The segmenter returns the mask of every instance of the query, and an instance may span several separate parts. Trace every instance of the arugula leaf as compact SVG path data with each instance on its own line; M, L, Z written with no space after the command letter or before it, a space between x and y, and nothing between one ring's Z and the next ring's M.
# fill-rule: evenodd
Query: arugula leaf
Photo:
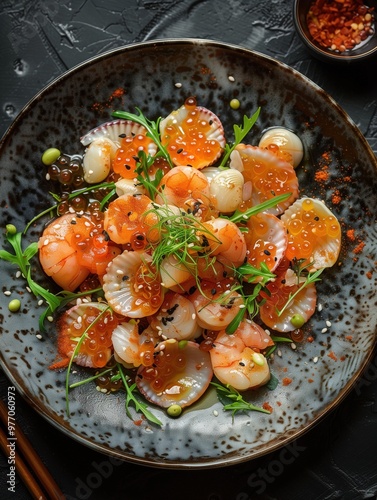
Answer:
M117 366L123 382L124 386L126 390L126 398L125 407L127 416L132 420L132 416L129 410L131 402L134 406L136 411L142 413L146 417L149 422L162 426L162 422L149 410L147 405L138 398L134 393L137 388L136 383L134 383L130 386L129 386L121 364L117 363Z
M225 168L227 162L231 154L238 144L240 144L253 127L259 116L261 108L259 107L250 118L245 115L244 114L242 126L235 124L233 127L234 132L235 140L232 146L226 144L225 149L225 153L219 166L219 168Z
M271 412L261 407L256 406L244 400L240 393L230 385L228 384L225 386L221 384L214 382L210 382L216 389L217 395L219 400L223 405L223 409L226 411L231 411L233 420L236 413L240 411L256 411L269 414Z

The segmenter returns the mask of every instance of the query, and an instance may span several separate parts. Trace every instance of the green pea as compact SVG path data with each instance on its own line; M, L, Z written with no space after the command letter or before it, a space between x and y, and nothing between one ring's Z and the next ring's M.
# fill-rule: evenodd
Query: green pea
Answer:
M297 314L293 315L290 321L295 328L299 328L303 326L305 324L305 320L303 316L300 314Z
M178 417L180 416L182 412L182 408L180 405L176 404L172 404L172 405L168 407L167 412L169 416L174 417Z
M45 150L42 156L42 163L47 166L51 165L58 159L61 154L60 150L56 148L50 148L46 150Z
M17 229L15 225L11 224L7 224L6 226L6 230L9 235L15 235L17 233Z
M8 307L10 312L15 312L19 311L20 307L21 307L21 303L19 299L14 299L9 302Z
M178 342L178 345L179 349L183 349L187 346L188 342L187 340L182 340Z
M230 101L230 107L235 110L239 108L240 106L240 101L237 99L235 98Z

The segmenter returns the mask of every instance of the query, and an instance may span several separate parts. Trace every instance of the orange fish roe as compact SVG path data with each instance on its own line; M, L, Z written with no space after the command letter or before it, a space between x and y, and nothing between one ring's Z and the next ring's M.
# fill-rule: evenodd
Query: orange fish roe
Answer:
M120 147L117 151L112 166L115 173L126 179L134 179L136 176L135 168L137 167L138 153L139 151L143 151L148 155L149 148L153 143L152 139L142 134L138 134L134 136L128 136L122 139Z
M342 200L340 193L338 190L335 190L333 194L332 195L332 203L335 205L339 204Z
M356 254L360 254L362 252L365 245L365 242L361 242L353 249L353 253Z
M356 240L355 233L355 229L348 229L346 233L347 237L350 241L354 241Z
M249 231L244 233L245 240L248 248L248 252L247 257L248 263L257 268L259 268L262 262L266 264L270 270L274 267L276 259L276 246L274 243L265 240L265 236L268 229L268 224L262 217L254 216L248 220L248 225Z

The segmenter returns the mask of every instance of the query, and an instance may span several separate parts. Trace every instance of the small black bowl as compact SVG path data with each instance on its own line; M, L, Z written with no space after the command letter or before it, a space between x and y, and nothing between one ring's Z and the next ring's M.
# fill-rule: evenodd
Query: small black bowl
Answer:
M374 34L364 42L352 49L341 52L325 48L315 41L311 35L307 23L307 17L312 1L308 0L295 0L293 7L293 16L294 22L298 35L309 50L314 56L323 61L333 63L350 63L358 61L363 61L377 55L377 0L366 0L365 4L369 7L374 7L375 11L374 28Z

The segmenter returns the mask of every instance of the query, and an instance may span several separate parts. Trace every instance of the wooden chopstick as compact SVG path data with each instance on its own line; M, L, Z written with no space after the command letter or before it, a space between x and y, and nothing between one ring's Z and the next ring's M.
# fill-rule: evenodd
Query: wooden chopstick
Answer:
M16 471L35 499L42 500L64 500L64 495L46 467L17 423L15 423L15 429L16 457L15 459ZM0 418L6 429L8 425L8 412L5 403L0 398ZM0 445L5 454L9 457L10 451L8 444L8 439L4 431L0 429ZM41 485L46 493L43 492L36 479L37 477ZM24 460L21 457L18 450L22 453ZM35 478L29 468L33 471L36 477Z

